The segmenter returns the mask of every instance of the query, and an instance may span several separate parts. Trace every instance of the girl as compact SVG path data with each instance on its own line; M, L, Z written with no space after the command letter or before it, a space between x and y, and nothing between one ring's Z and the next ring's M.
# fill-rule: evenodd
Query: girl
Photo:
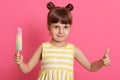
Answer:
M27 73L31 71L37 63L41 60L41 69L38 78L38 80L72 80L74 79L73 70L73 64L74 58L84 67L88 70L91 71L96 71L103 67L103 66L107 66L110 65L110 60L108 55L109 51L109 47L105 52L105 53L104 57L97 61L91 63L85 56L79 48L72 44L67 42L67 38L69 34L71 28L72 22L72 17L71 12L73 9L73 5L71 4L69 4L65 7L57 7L51 2L50 1L47 5L47 7L49 10L48 16L47 19L48 25L48 29L51 35L51 40L48 42L44 43L38 47L38 48L35 52L31 59L30 59L28 63L23 62L23 58L22 54L18 53L16 54L14 58L15 62L19 67L22 72Z

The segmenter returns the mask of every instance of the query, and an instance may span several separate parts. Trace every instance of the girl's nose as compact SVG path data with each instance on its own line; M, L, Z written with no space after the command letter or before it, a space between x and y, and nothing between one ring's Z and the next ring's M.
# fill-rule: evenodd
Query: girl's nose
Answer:
M65 31L61 28L60 30L59 30L60 35L61 34Z

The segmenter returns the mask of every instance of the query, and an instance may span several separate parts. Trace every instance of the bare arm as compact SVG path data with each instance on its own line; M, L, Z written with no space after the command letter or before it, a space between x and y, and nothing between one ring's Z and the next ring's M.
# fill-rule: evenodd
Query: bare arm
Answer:
M18 53L16 54L15 59L15 63L18 64L19 67L22 72L27 73L31 71L40 60L42 48L42 46L39 46L37 50L35 52L31 58L28 62L28 63L23 62L23 58L22 54Z
M107 53L110 51L106 51L104 56L105 57L99 60L94 62L90 62L87 58L79 48L75 47L75 54L74 55L77 61L84 67L88 70L94 72L92 71L96 71L103 67L105 65L106 66L110 64L110 61Z

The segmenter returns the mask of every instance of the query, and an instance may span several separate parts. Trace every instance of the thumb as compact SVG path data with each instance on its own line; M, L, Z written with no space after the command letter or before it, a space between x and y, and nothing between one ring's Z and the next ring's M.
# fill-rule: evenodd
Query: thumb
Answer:
M104 54L104 57L103 58L109 57L108 56L110 49L111 48L107 48Z
M110 49L111 48L107 48L105 52L105 53L109 53Z
M20 51L17 51L17 54L15 55L20 56Z

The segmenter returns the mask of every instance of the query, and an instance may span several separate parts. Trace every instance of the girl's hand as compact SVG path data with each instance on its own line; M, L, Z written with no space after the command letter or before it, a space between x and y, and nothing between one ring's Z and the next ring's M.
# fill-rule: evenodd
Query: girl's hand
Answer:
M17 64L21 64L23 62L23 58L22 53L21 55L19 51L15 54L14 58L14 62Z
M109 54L110 49L108 47L104 54L104 57L102 59L104 66L109 66L110 64L110 59L108 54Z

